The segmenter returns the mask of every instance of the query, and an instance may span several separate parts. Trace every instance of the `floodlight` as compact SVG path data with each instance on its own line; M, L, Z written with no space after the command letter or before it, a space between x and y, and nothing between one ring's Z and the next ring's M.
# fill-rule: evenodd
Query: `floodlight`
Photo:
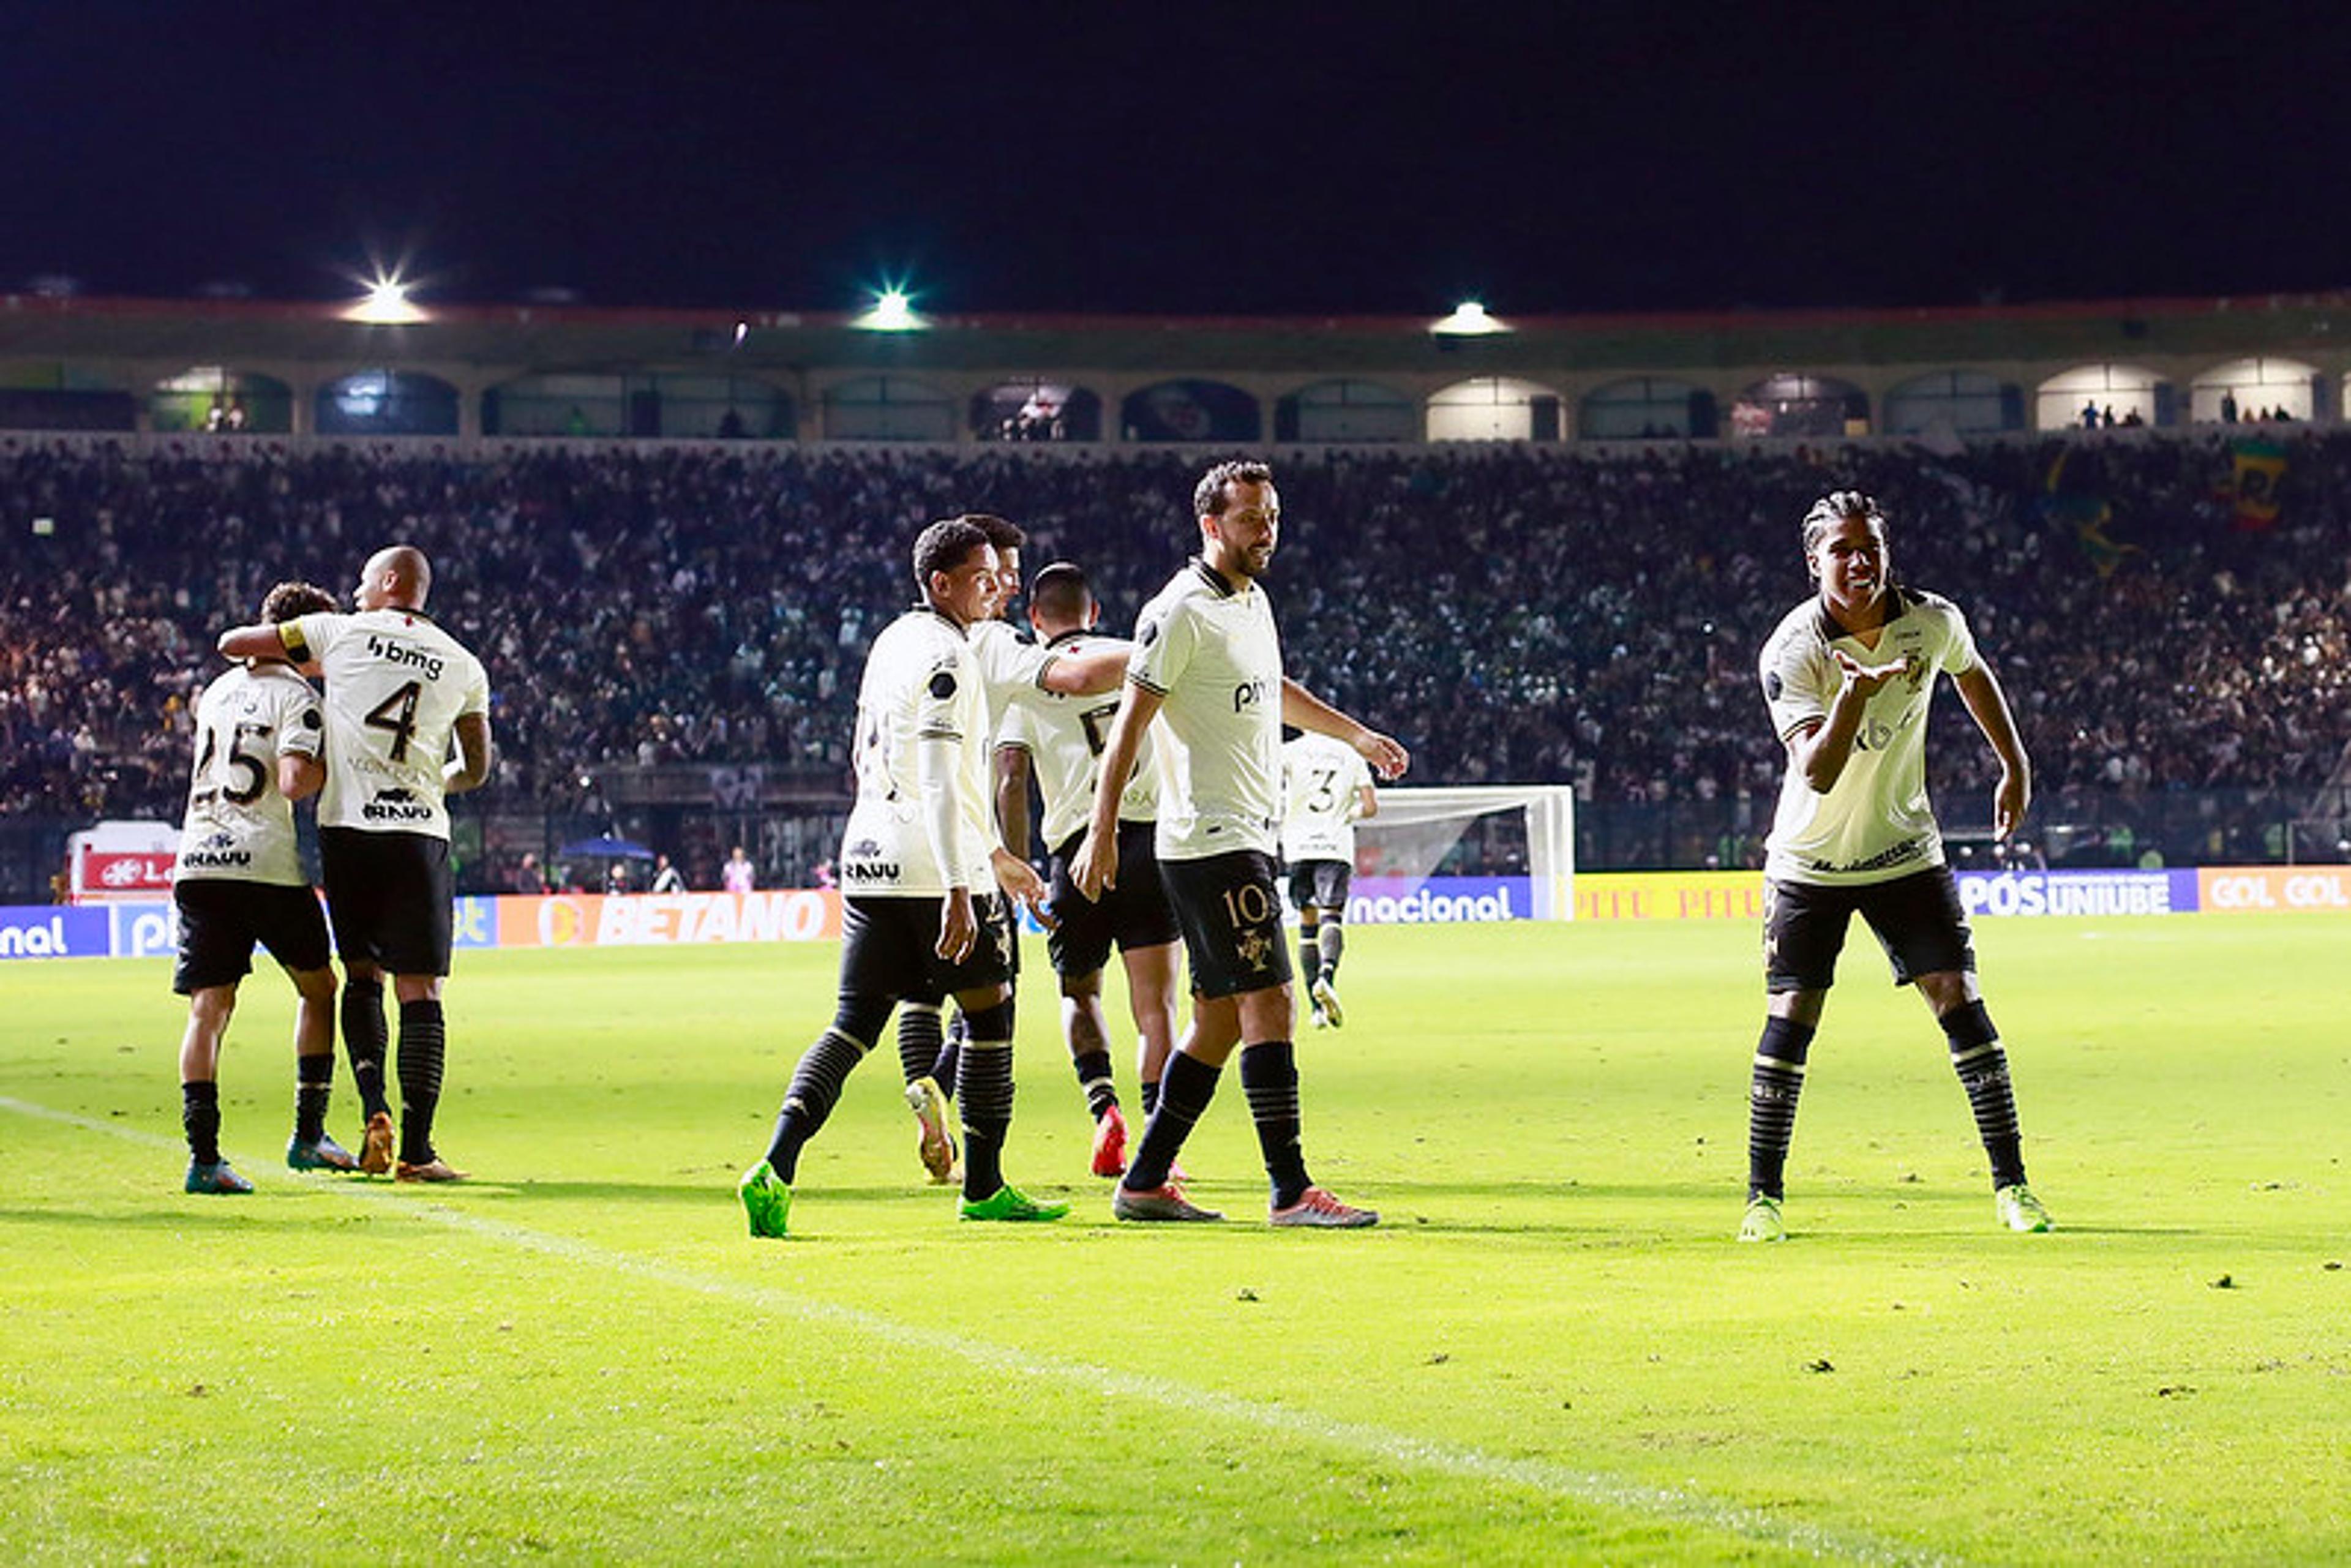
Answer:
M1459 304L1451 314L1433 323L1429 330L1437 335L1465 337L1491 335L1512 330L1507 325L1489 315L1482 303L1469 299Z
M416 323L428 319L427 314L411 299L408 284L397 277L379 275L367 287L365 295L344 312L344 319L362 323L382 325Z
M853 319L852 325L862 329L883 331L910 331L926 329L930 323L913 309L910 298L903 288L891 287L879 292L868 311Z

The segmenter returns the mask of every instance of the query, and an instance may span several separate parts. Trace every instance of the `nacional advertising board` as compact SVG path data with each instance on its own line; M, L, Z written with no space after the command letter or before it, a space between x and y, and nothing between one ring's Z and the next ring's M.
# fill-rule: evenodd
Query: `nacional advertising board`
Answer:
M1399 925L1506 922L1536 918L1531 880L1524 877L1437 877L1431 878L1360 877L1352 880L1346 913L1347 923L1357 925Z
M506 947L637 946L737 942L798 942L836 938L841 935L840 897L833 890L778 890L744 894L506 895L496 898L496 943Z
M112 948L112 935L108 910L103 908L40 905L0 907L0 959L109 956Z

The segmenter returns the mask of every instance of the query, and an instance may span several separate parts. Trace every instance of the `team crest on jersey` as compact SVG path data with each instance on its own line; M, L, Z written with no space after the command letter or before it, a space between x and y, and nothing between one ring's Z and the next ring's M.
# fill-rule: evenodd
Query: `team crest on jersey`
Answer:
M928 684L929 694L935 699L945 701L952 699L957 689L956 678L952 671L942 669L933 674Z
M1784 690L1784 682L1777 670L1767 671L1762 680L1767 701L1777 702L1781 697Z
M305 709L301 714L299 721L304 728L313 730L322 729L322 717L319 709L313 707Z
M1160 634L1161 627L1158 620L1144 622L1138 629L1137 643L1144 647L1149 647L1156 642Z

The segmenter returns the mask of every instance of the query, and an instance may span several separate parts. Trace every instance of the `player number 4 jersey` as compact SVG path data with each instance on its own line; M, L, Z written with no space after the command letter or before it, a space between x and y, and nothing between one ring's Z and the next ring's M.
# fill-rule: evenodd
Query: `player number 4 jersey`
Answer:
M181 879L221 879L298 886L305 884L291 804L277 789L277 763L283 755L319 756L325 729L319 694L288 664L265 664L229 671L207 685L195 707L194 761L174 874Z
M326 686L328 771L319 810L320 826L413 832L445 839L449 834L444 768L450 758L457 717L488 711L488 684L483 665L465 647L419 612L390 608L355 614L320 613L305 616L282 630L290 653L298 660L306 653L318 660Z
M1824 722L1844 679L1833 653L1841 650L1866 667L1898 662L1906 669L1868 701L1849 760L1834 787L1823 794L1812 789L1791 757L1767 849L1766 875L1782 881L1830 884L1883 882L1944 862L1943 846L1926 787L1925 749L1929 709L1938 674L1959 674L1977 664L1977 650L1959 608L1937 595L1897 588L1875 648L1843 632L1814 599L1787 614L1764 646L1758 668L1775 731L1784 744L1813 722Z

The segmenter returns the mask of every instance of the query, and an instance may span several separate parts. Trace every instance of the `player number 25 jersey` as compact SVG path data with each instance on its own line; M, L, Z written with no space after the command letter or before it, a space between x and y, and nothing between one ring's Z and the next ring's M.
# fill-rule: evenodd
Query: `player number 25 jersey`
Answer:
M319 756L324 727L319 694L294 669L279 663L230 670L208 685L196 705L193 764L175 873L180 879L224 879L296 886L304 885L292 808L277 785L281 755Z

